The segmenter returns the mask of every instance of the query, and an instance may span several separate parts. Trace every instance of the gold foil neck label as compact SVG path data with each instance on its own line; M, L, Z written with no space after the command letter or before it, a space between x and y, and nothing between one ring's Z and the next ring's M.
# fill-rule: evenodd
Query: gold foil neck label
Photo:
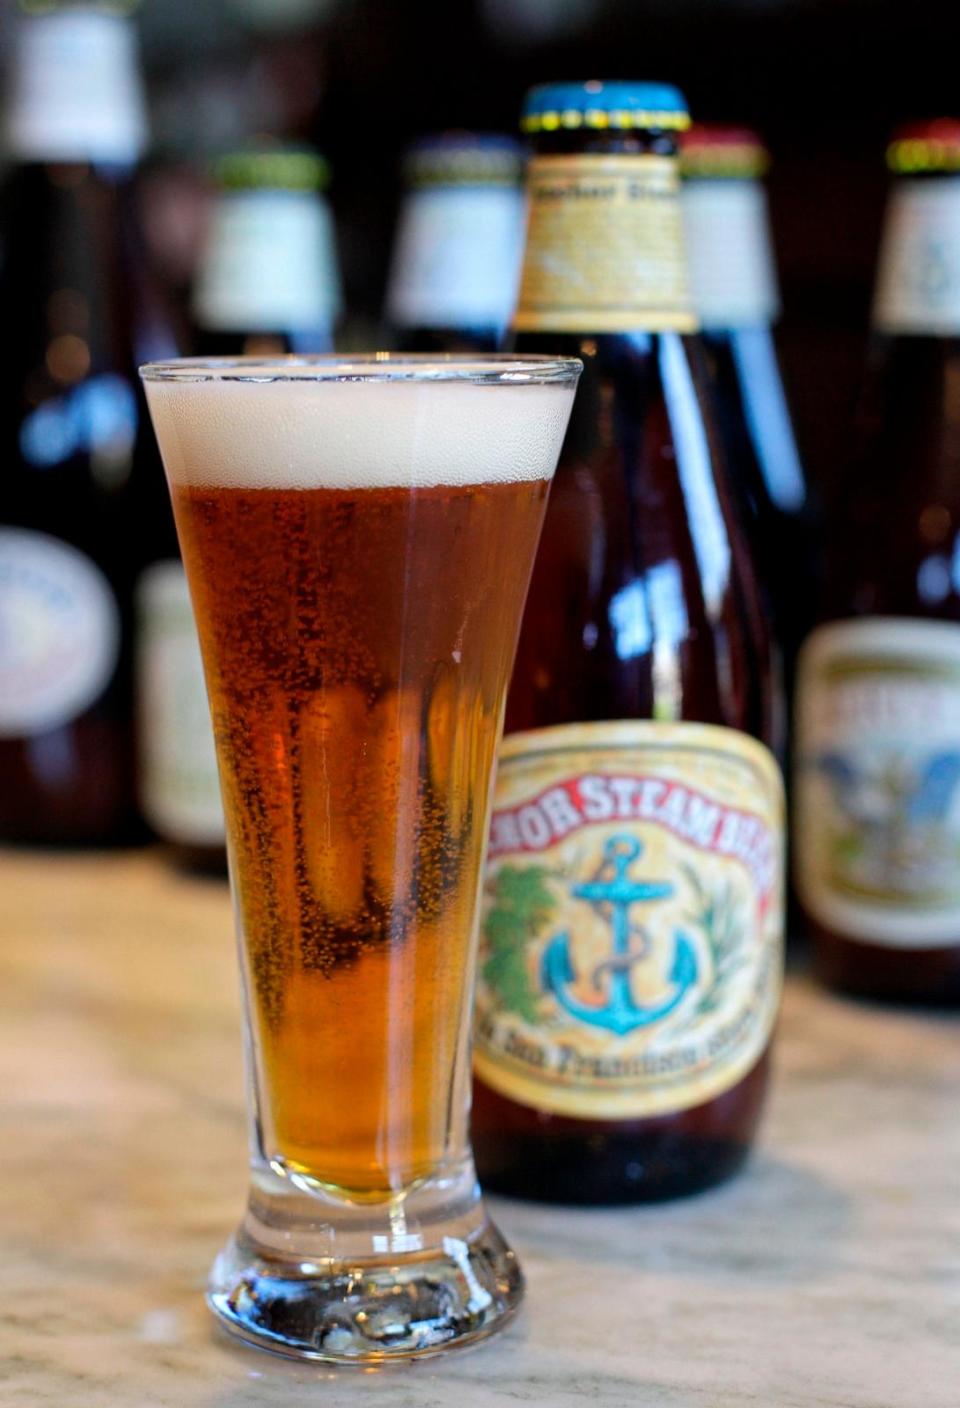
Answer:
M531 161L528 178L529 220L520 295L514 326L519 331L617 332L674 330L691 332L696 326L688 284L676 160L655 155L606 155L540 156Z
M778 765L763 745L730 729L691 723L615 722L561 726L508 737L500 757L482 911L475 1040L476 1073L494 1090L532 1108L584 1119L632 1119L671 1113L704 1103L736 1085L760 1058L770 1039L782 987L783 797Z

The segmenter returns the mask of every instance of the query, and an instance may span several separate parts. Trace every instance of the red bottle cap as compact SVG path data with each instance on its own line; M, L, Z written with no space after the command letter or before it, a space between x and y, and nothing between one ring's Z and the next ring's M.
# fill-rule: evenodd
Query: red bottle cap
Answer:
M896 131L887 149L887 164L893 172L903 175L942 172L960 172L960 119L943 117L931 120L906 124Z
M695 124L680 138L680 167L684 177L756 179L763 176L769 167L770 161L767 149L757 133L745 127L715 124Z

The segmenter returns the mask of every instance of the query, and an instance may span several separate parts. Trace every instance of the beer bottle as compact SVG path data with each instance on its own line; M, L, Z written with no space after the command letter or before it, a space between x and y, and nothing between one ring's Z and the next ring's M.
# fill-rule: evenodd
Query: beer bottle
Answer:
M758 136L748 129L697 124L681 137L682 201L692 289L715 392L716 415L731 478L744 510L750 543L773 610L774 636L785 669L785 688L790 689L796 651L809 626L814 581L812 532L806 484L782 382L772 328L779 312L779 298L765 193L761 180L770 160Z
M809 922L814 965L824 981L846 991L882 998L946 1003L960 998L960 424L960 122L943 120L904 129L891 143L888 154L893 186L886 214L873 315L874 332L851 470L833 517L823 615L800 654L796 706L795 883Z
M490 351L500 346L515 303L523 244L522 147L508 136L451 133L422 140L408 152L403 169L406 194L400 213L387 291L386 315L396 340L405 350L427 352Z
M225 155L214 166L217 195L212 213L211 226L198 271L193 301L197 353L201 355L251 355L304 354L330 351L341 306L341 287L332 218L324 193L330 174L324 158L310 148L263 145Z
M217 193L193 299L196 346L202 355L263 355L331 351L334 326L340 307L340 283L331 216L322 192L329 176L325 160L311 149L263 145L224 155L213 167ZM198 642L165 484L158 476L158 501L151 507L154 559L139 580L137 592L140 797L144 814L177 862L192 870L223 874L226 866L223 819L216 760Z
M693 1192L731 1175L746 1157L762 1103L782 967L782 787L771 752L770 657L753 569L722 469L688 290L677 169L677 134L688 122L684 100L672 86L644 83L586 83L535 88L527 99L523 123L535 146L528 177L529 225L516 325L518 349L574 353L585 366L551 497L521 634L499 767L482 914L475 1041L475 1143L480 1177L492 1188L535 1198L591 1203L649 1200Z
M19 20L4 135L10 168L4 194L0 298L9 331L0 344L0 448L4 465L0 513L0 836L7 840L67 843L124 841L137 836L132 738L131 595L141 547L131 517L143 476L162 476L136 377L138 362L173 351L150 293L133 208L132 175L145 142L144 112L128 3L51 3Z

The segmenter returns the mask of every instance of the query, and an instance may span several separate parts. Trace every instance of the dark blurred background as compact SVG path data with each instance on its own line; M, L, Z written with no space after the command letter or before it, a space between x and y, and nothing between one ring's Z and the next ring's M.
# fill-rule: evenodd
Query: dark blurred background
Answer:
M891 128L904 119L960 109L956 56L960 34L960 6L949 0L622 0L201 0L145 0L138 17L152 106L153 168L144 196L153 245L174 278L187 275L203 212L185 199L184 171L200 175L207 156L260 131L314 141L333 163L331 199L337 223L352 343L375 341L397 204L399 154L413 137L449 127L513 131L523 92L531 83L561 77L636 77L669 79L683 87L696 119L746 123L760 130L774 155L769 187L784 306L779 343L810 478L828 487L860 369L885 185L884 150ZM0 42L8 47L14 6L4 5Z

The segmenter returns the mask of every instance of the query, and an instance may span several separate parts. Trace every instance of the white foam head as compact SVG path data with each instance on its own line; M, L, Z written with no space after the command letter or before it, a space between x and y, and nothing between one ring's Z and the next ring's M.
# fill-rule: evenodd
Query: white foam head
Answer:
M388 376L344 381L316 375L306 363L302 376L283 368L282 379L258 380L246 373L238 379L215 376L203 379L145 377L147 397L168 476L173 483L204 486L281 488L419 486L546 479L554 472L573 399L575 380L502 380L482 382L454 379L392 379ZM490 363L477 363L478 373L490 375Z

